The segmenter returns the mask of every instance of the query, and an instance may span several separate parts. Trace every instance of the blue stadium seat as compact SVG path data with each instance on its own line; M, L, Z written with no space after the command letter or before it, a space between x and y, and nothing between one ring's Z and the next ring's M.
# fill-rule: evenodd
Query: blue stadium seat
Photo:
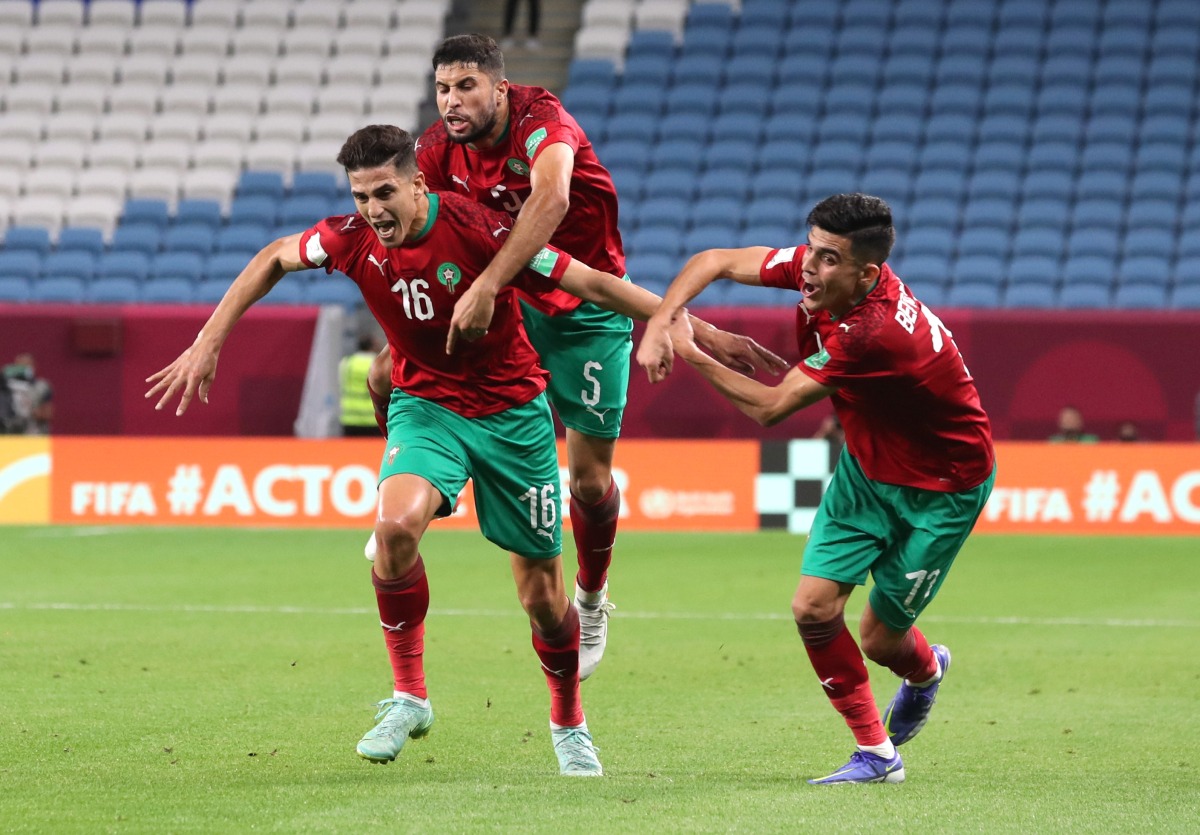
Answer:
M1123 242L1122 251L1124 258L1148 257L1169 258L1174 254L1176 237L1171 230L1159 227L1145 227L1128 231Z
M285 191L283 176L277 172L248 170L241 174L236 187L236 196L241 197L256 195L280 200L284 197Z
M1151 285L1161 287L1166 287L1170 281L1171 273L1169 256L1161 254L1150 256L1130 256L1123 259L1118 270L1119 286L1130 284Z
M756 83L768 85L773 84L777 65L776 59L771 55L755 53L735 57L725 64L723 73L724 83L728 85L752 84Z
M248 263L249 257L243 253L237 252L217 252L203 262L200 280L205 281L209 280L222 281L227 285L233 282ZM189 281L196 280L189 277Z
M200 253L189 251L176 250L162 252L153 259L151 266L151 277L156 279L171 278L178 278L193 282L199 281L203 273L205 259Z
M863 146L871 135L873 125L871 116L865 113L848 113L844 115L828 111L817 123L817 138L821 143L840 141L853 142ZM898 132L894 124L887 128L887 135L892 135Z
M1066 228L1069 218L1069 204L1064 196L1045 196L1031 199L1024 199L1021 203L1019 212L1021 223L1025 225L1035 225L1059 234Z
M704 82L699 83L688 81L671 89L666 98L665 106L667 115L672 115L684 113L697 114L707 118L715 114L717 98L714 90L710 83Z
M1161 145L1178 147L1186 145L1190 132L1190 121L1184 113L1160 113L1153 115L1149 115L1142 119L1137 128L1139 139L1143 145L1154 143Z
M828 77L831 85L847 85L872 88L879 82L880 63L877 56L865 57L860 53L849 53L839 52L829 65Z
M739 24L741 29L764 28L775 30L787 30L787 17L790 4L787 0L749 0L741 4L741 11Z
M952 269L955 284L963 283L970 284L993 284L998 285L1002 282L1005 271L1005 263L1003 259L994 255L984 255L960 254L956 260Z
M1027 176L1030 181L1035 183L1040 181L1042 172L1056 172L1061 175L1069 175L1075 168L1079 160L1079 149L1073 144L1061 142L1047 142L1035 145L1029 149L1026 164L1029 173ZM1069 189L1063 193L1069 195Z
M175 278L162 278L160 279L149 279L141 284L140 291L140 299L143 303L184 304L192 303L195 298L195 289L193 284L185 279Z
M1132 159L1132 151L1128 138L1135 130L1133 123L1129 123L1124 134L1126 138L1120 142L1108 141L1093 141L1091 137L1081 153L1075 149L1080 168L1084 172L1097 171L1107 174L1119 173L1123 176L1126 172Z
M730 84L718 93L718 111L722 114L732 113L741 114L747 117L747 127L750 127L750 120L767 116L772 97L772 90L767 84Z
M1057 260L1063 252L1064 246L1063 236L1058 229L1048 229L1039 225L1032 225L1026 228L1019 229L1013 238L1012 251L1015 256L1046 257ZM1019 216L1024 220L1023 211Z
M1011 228L1015 219L1015 201L992 199L981 199L965 203L961 219L964 226L975 227L992 226L1006 231Z
M162 228L154 224L142 222L128 223L124 222L114 230L111 246L113 252L127 251L151 254L158 251L161 244Z
M1037 116L1030 130L1030 135L1035 143L1054 142L1077 143L1082 132L1082 121L1079 115L1060 113L1051 113Z
M793 142L793 156L797 156L796 143L809 143L815 135L818 121L808 114L796 112L778 112L768 117L763 126L763 140L768 143L775 142Z
M794 31L798 31L805 35L805 41L812 40L812 32L824 32L836 28L838 16L838 7L824 0L793 0L789 5L789 26Z
M777 76L781 85L789 81L802 82L805 88L809 90L810 95L815 91L819 91L828 72L829 61L826 57L806 51L792 52L785 52L777 66Z
M221 225L223 220L222 215L221 205L218 201L202 199L185 199L178 202L173 221L174 225L193 224L207 225L214 230Z
M1127 228L1131 230L1150 229L1174 230L1179 222L1179 213L1175 200L1163 200L1147 199L1131 203L1128 209L1125 220Z
M664 138L650 148L650 170L660 170L666 168L682 168L694 173L700 170L703 161L704 143L699 137L675 137L673 138Z
M833 141L823 142L811 150L811 165L814 170L825 170L830 168L857 169L862 159L862 152L860 147L848 142Z
M1027 153L1023 147L1015 143L1004 141L982 141L974 148L973 168L976 173L1000 171L1010 175L1014 178L1021 169L1027 157Z
M146 198L128 199L124 205L121 217L121 224L147 224L162 229L168 225L170 217L168 204L162 200Z
M1037 285L1052 288L1058 284L1060 272L1057 258L1050 257L1043 255L1031 255L1019 254L1014 257L1009 264L1008 275L1008 285Z
M1025 144L1031 130L1028 118L1002 112L999 114L986 114L979 123L977 132L978 136L998 141L1002 140Z
M630 58L641 54L660 55L671 55L675 53L675 38L671 32L657 30L637 29L630 33L627 55Z
M1137 172L1134 177L1130 189L1130 196L1133 201L1138 201L1147 199L1166 200L1176 200L1180 195L1181 189L1178 175L1164 171L1152 170Z
M1125 201L1128 188L1125 170L1115 170L1093 169L1084 171L1077 180L1075 191L1076 198L1082 200L1099 199L1120 202Z
M1010 244L1010 237L1007 232L1001 229L992 227L965 228L959 237L958 251L960 259L964 256L990 256L1002 258L1007 258Z
M173 226L164 233L162 241L164 252L185 252L203 255L212 251L215 234L213 228L205 224L191 223Z
M1012 309L1050 309L1057 306L1058 293L1052 284L1025 283L1008 285L1003 292L1003 306Z
M1195 310L1200 308L1200 284L1179 285L1172 290L1170 303L1172 308L1177 309Z
M654 117L658 116L664 111L665 97L665 82L645 82L628 80L612 95L613 114L638 114Z
M1059 54L1049 54L1039 67L1039 77L1041 86L1050 88L1055 97L1061 94L1064 84L1067 89L1077 90L1081 83L1085 83L1091 72L1091 61L1088 55L1077 53L1061 53Z
M1071 212L1072 222L1075 228L1097 228L1116 231L1122 222L1123 204L1109 200L1098 199L1096 200L1082 200L1075 203Z
M1013 170L983 170L973 174L967 186L967 196L970 200L996 198L1007 200L1013 200L1018 194L1020 190L1020 181L1018 176Z
M996 54L988 65L989 90L998 86L1012 85L1027 88L1031 102L1037 86L1040 61L1031 61L1025 56L1019 54L1014 55ZM1040 36L1037 43L1041 43Z
M95 228L81 227L64 227L59 233L56 247L58 251L82 251L93 257L98 256L106 247L103 231Z
M633 113L629 114L616 114L608 121L605 136L606 142L614 142L620 140L650 142L654 140L657 120L649 117L645 114Z
M758 121L747 119L744 113L722 113L713 120L710 126L709 142L726 142L730 141L745 142L752 142L756 145L761 141L762 127Z
M1141 86L1137 83L1130 83L1124 79L1118 79L1104 85L1098 84L1091 89L1088 105L1093 115L1119 114L1136 117L1141 104Z
M603 150L602 161L610 171L620 169L638 173L645 171L649 164L650 149L645 143L628 141L616 141L606 145Z
M272 288L270 292L258 302L259 304L276 305L293 305L305 303L306 287L306 277L294 273L286 276ZM326 276L318 276L317 281Z
M935 67L934 84L939 85L954 82L975 84L981 88L985 77L986 62L980 59L981 53L971 51L976 48L964 34L955 32L954 45L947 52L947 39L943 37L943 54ZM983 39L985 44L990 36L985 32L977 32L970 35L971 39Z
M16 303L23 303L31 300L31 283L28 279L20 277L0 275L0 301Z
M953 114L967 115L973 118L979 109L980 97L980 91L977 85L969 84L949 83L934 90L930 99L930 113L934 115Z
M1023 84L999 83L988 88L983 101L983 114L988 115L1007 115L1014 118L1029 119L1034 111L1034 100L1033 87L1031 83Z
M1093 52L1094 34L1091 28L1077 27L1063 27L1055 26L1047 35L1044 47L1044 55L1060 55L1073 54L1087 57Z
M1068 170L1047 168L1038 170L1033 168L1025 175L1021 193L1022 200L1027 202L1041 198L1052 198L1061 201L1069 200L1073 194L1074 180Z
M731 224L736 224L743 208L742 201L719 196L697 201L691 206L690 217L692 226Z
M946 285L940 281L929 281L921 279L910 280L904 272L898 272L898 276L906 285L913 296L927 307L935 310L945 305Z
M944 287L950 275L950 262L948 257L940 254L910 254L906 255L900 265L900 274L906 282L911 281L921 286L927 286L933 283Z
M98 278L90 283L85 290L85 301L92 303L112 303L125 304L137 302L140 294L138 281L127 278Z
M765 246L772 248L781 248L803 242L803 235L792 227L773 223L769 225L747 225L737 234L738 247Z
M706 28L685 31L683 40L679 53L681 57L700 55L708 56L715 60L723 63L731 49L732 31Z
M732 59L736 61L740 57L749 55L760 56L774 61L782 50L784 30L777 21L771 23L763 22L757 25L753 15L747 15L747 8L743 7L740 24L733 36L731 44Z
M1067 258L1073 260L1086 256L1097 256L1110 261L1116 259L1118 252L1118 240L1112 229L1080 228L1072 231L1067 242Z
M85 295L86 282L80 277L44 277L32 283L30 300L37 302L60 303L78 303L84 301Z
M632 280L640 285L647 286L653 282L665 283L673 279L682 266L682 262L677 259L661 254L648 254L644 255L631 255L627 260L627 270Z
M866 154L865 162L867 171L882 170L896 170L907 174L912 171L916 164L917 158L917 153L912 143L885 139L873 142Z
M1069 286L1085 286L1089 287L1102 286L1107 290L1112 276L1115 272L1115 265L1111 259L1097 256L1082 256L1073 258L1069 257L1065 262L1062 269L1064 287Z
M43 259L41 274L43 278L74 278L84 281L91 279L95 272L95 260L89 253L74 251L65 252L51 252Z
M278 219L278 224L294 226L299 230L310 227L331 214L329 201L321 197L315 196L301 196L286 198L281 207Z
M924 226L912 229L905 237L905 249L909 257L920 255L934 255L944 259L949 257L954 251L957 245L956 238L952 229L943 223L942 225Z
M215 239L215 252L220 253L232 252L248 256L252 255L271 241L270 234L270 228L256 223L245 222L237 225L230 225L218 230ZM274 224L274 213L272 213L271 224Z
M644 174L621 168L610 168L610 175L622 205L626 205L626 201L634 201L642 199L643 192L642 190Z
M941 198L958 199L965 190L964 178L960 173L953 171L931 169L921 171L913 182L912 193L914 199L923 200Z
M794 201L802 199L805 188L805 178L799 170L794 169L764 168L751 178L750 185L754 200L782 197Z
M980 308L989 309L999 307L1001 302L1001 290L999 281L985 283L960 283L956 282L950 286L945 296L944 302L948 307L957 308Z
M774 225L780 225L794 228L802 222L806 213L794 199L780 196L760 199L756 199L746 205L743 216L743 221L746 226L764 227Z
M880 105L890 101L893 89L912 89L921 91L921 101L922 107L934 73L933 52L918 53L893 51L884 62L880 71L880 82L883 86L877 99ZM936 35L930 32L929 39L936 41Z
M612 61L605 59L584 59L576 58L569 64L568 73L567 88L570 89L576 86L586 84L593 84L604 87L612 86L616 80L616 68Z
M806 201L803 205L805 212L817 202L833 194L853 192L857 190L857 180L855 172L851 169L845 168L826 167L822 169L814 170L806 179Z
M146 253L133 250L114 250L100 256L96 274L98 279L120 279L137 282L143 280L149 275L150 259Z
M637 255L662 254L677 259L681 254L681 233L679 229L667 227L642 227L626 238L627 244L626 252L630 256Z
M711 98L713 89L721 85L723 79L720 61L709 60L705 55L685 55L672 63L671 68L671 83L674 89L700 85L707 86ZM670 101L674 94L673 90L671 95L667 97L667 103L670 107Z
M689 206L687 202L679 198L665 197L651 197L641 202L637 210L638 229L642 229L651 226L665 226L677 229L682 229L688 224Z
M671 76L673 55L665 54L642 54L631 56L625 63L622 75L622 85L615 91L619 95L622 90L647 86L654 86L661 90L666 87Z
M574 114L579 113L593 114L600 119L606 118L610 110L614 87L590 85L576 85L565 91L562 97L563 104Z
M726 224L697 226L688 231L683 238L682 257L686 258L695 253L708 249L718 248L723 249L737 247L738 233L734 224Z
M291 197L310 196L322 197L328 200L332 200L342 195L343 189L342 180L332 173L320 171L298 171L293 174L290 193Z
M921 149L918 160L919 167L923 170L939 169L964 174L970 165L971 157L970 147L965 141L952 140L928 142Z
M3 250L9 252L31 252L41 256L48 254L52 248L49 230L43 227L21 226L12 226L4 233Z
M644 184L645 195L663 198L677 198L690 201L695 194L697 185L695 172L682 169L666 169L654 171L645 177Z
M1187 168L1186 141L1182 140L1175 141L1145 140L1139 146L1134 158L1134 166L1136 171L1163 171L1179 179L1185 177Z
M666 141L673 138L685 137L707 142L708 137L709 119L699 114L693 113L678 113L665 116L657 126L657 135L660 141ZM656 126L652 122L648 125L653 132ZM614 138L610 130L609 139Z
M860 182L860 187L864 192L881 197L886 201L896 210L905 205L909 198L911 191L911 178L906 173L895 170L888 170L876 171L868 170L863 172Z
M250 196L240 196L234 199L231 204L229 218L229 226L238 227L248 224L264 226L273 226L277 223L280 206L283 198L272 198L264 196L254 195Z
M1044 33L1040 28L1034 29L1022 27L1001 27L995 33L992 39L992 46L993 54L999 56L1019 56L1030 62L1035 63L1039 60L1041 51Z
M785 140L773 140L766 142L759 146L757 154L757 162L761 171L779 172L786 171L804 171L808 166L808 148L802 147L798 143Z
M919 23L907 24L900 21L894 23L891 32L890 55L927 59L937 54L939 48L940 34L937 26L931 26L927 20ZM885 66L884 78L892 77Z
M357 284L343 274L334 272L331 276L319 275L312 281L303 286L302 299L304 303L320 305L338 305L348 308L352 308L363 303L362 295Z
M1151 284L1121 284L1116 287L1112 299L1112 306L1119 309L1164 309L1168 307L1168 289L1166 284L1157 285Z
M960 208L959 201L955 199L939 198L932 198L924 200L916 199L910 206L908 213L908 221L911 227L915 229L927 226L940 226L953 227L957 225L960 215Z
M1160 0L1155 5L1155 20L1158 31L1176 29L1189 29L1195 32L1200 32L1200 7L1190 0ZM1189 55L1195 54L1189 51Z
M194 285L193 300L197 303L214 304L220 301L232 283L232 279L226 280L215 280L211 279L202 281Z

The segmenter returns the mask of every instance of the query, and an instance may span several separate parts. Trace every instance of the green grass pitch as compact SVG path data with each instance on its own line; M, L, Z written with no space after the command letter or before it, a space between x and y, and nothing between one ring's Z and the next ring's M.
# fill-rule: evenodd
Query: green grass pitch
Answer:
M783 534L622 534L611 579L614 612L607 658L584 688L585 707L607 774L600 780L558 778L547 726L548 697L504 555L475 533L431 532L424 545L433 602L427 625L427 674L437 719L429 738L410 742L397 762L382 768L357 759L353 745L373 723L373 702L390 694L390 677L358 531L0 528L0 832L835 832L1196 832L1200 824L1200 663L1200 542L1194 539L975 537L920 623L930 639L950 645L955 660L928 727L903 750L908 778L903 785L812 787L803 783L844 763L853 741L814 679L788 611L804 539ZM876 698L884 704L897 684L887 672L873 668ZM857 618L866 596L857 591L847 611Z

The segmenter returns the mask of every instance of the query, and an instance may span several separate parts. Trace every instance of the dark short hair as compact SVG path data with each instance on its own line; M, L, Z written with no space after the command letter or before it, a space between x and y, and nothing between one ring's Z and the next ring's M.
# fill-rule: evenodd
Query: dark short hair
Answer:
M867 263L882 264L889 256L895 241L895 232L891 210L887 203L879 197L860 193L832 195L819 202L808 215L806 224L849 239L851 243L851 250L856 259Z
M433 54L432 65L435 72L441 67L459 65L466 67L473 65L486 74L495 82L502 80L505 73L505 65L502 51L493 38L482 34L471 33L453 36L442 41Z
M392 125L369 125L354 132L344 143L337 156L337 161L348 172L379 167L390 164L402 175L410 176L416 173L415 140L408 131Z

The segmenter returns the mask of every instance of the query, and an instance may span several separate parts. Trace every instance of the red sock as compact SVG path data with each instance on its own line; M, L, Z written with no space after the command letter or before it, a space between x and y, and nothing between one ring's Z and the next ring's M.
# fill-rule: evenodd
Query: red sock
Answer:
M870 687L868 672L858 645L845 625L843 616L839 616L828 621L817 623L797 623L798 629L815 672L833 706L843 717L853 734L858 745L879 745L887 739Z
M604 497L596 504L588 505L572 493L570 504L570 514L573 536L577 550L579 569L576 579L580 587L586 591L599 591L605 583L607 569L610 565L620 509L620 492L614 479Z
M392 580L382 580L372 571L372 580L375 587L379 613L394 677L394 689L398 692L406 692L420 698L427 698L427 693L423 668L424 622L429 606L429 589L423 561L419 555L414 567L402 577Z
M891 655L873 660L889 669L896 675L915 683L927 682L937 674L937 661L925 637L914 625L909 629L901 643Z
M579 657L580 628L577 610L569 604L563 621L550 632L542 633L534 628L532 642L541 663L551 695L550 721L560 726L576 726L585 721L580 698Z
M368 385L368 390L373 405L375 418L382 434L386 438L388 434L387 425L387 419L391 394L390 390L385 394L380 394L376 392Z

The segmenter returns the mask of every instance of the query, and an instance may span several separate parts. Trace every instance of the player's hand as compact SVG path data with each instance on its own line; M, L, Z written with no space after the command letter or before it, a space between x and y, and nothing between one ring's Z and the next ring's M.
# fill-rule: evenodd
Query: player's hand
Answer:
M696 338L717 361L731 369L747 375L753 375L759 371L765 371L777 376L787 371L789 366L786 361L749 337L714 328Z
M200 350L194 344L168 366L147 378L145 382L153 384L143 397L150 398L162 393L154 409L160 410L182 390L182 394L175 416L183 415L194 396L198 393L201 402L208 404L208 393L216 374L217 353Z
M638 348L636 358L638 364L644 368L651 383L661 382L670 374L673 364L674 350L666 321L655 318L650 318Z
M455 305L446 342L446 354L452 354L456 347L460 337L468 341L475 341L486 335L494 314L495 292L489 292L483 284L477 281L469 287Z

